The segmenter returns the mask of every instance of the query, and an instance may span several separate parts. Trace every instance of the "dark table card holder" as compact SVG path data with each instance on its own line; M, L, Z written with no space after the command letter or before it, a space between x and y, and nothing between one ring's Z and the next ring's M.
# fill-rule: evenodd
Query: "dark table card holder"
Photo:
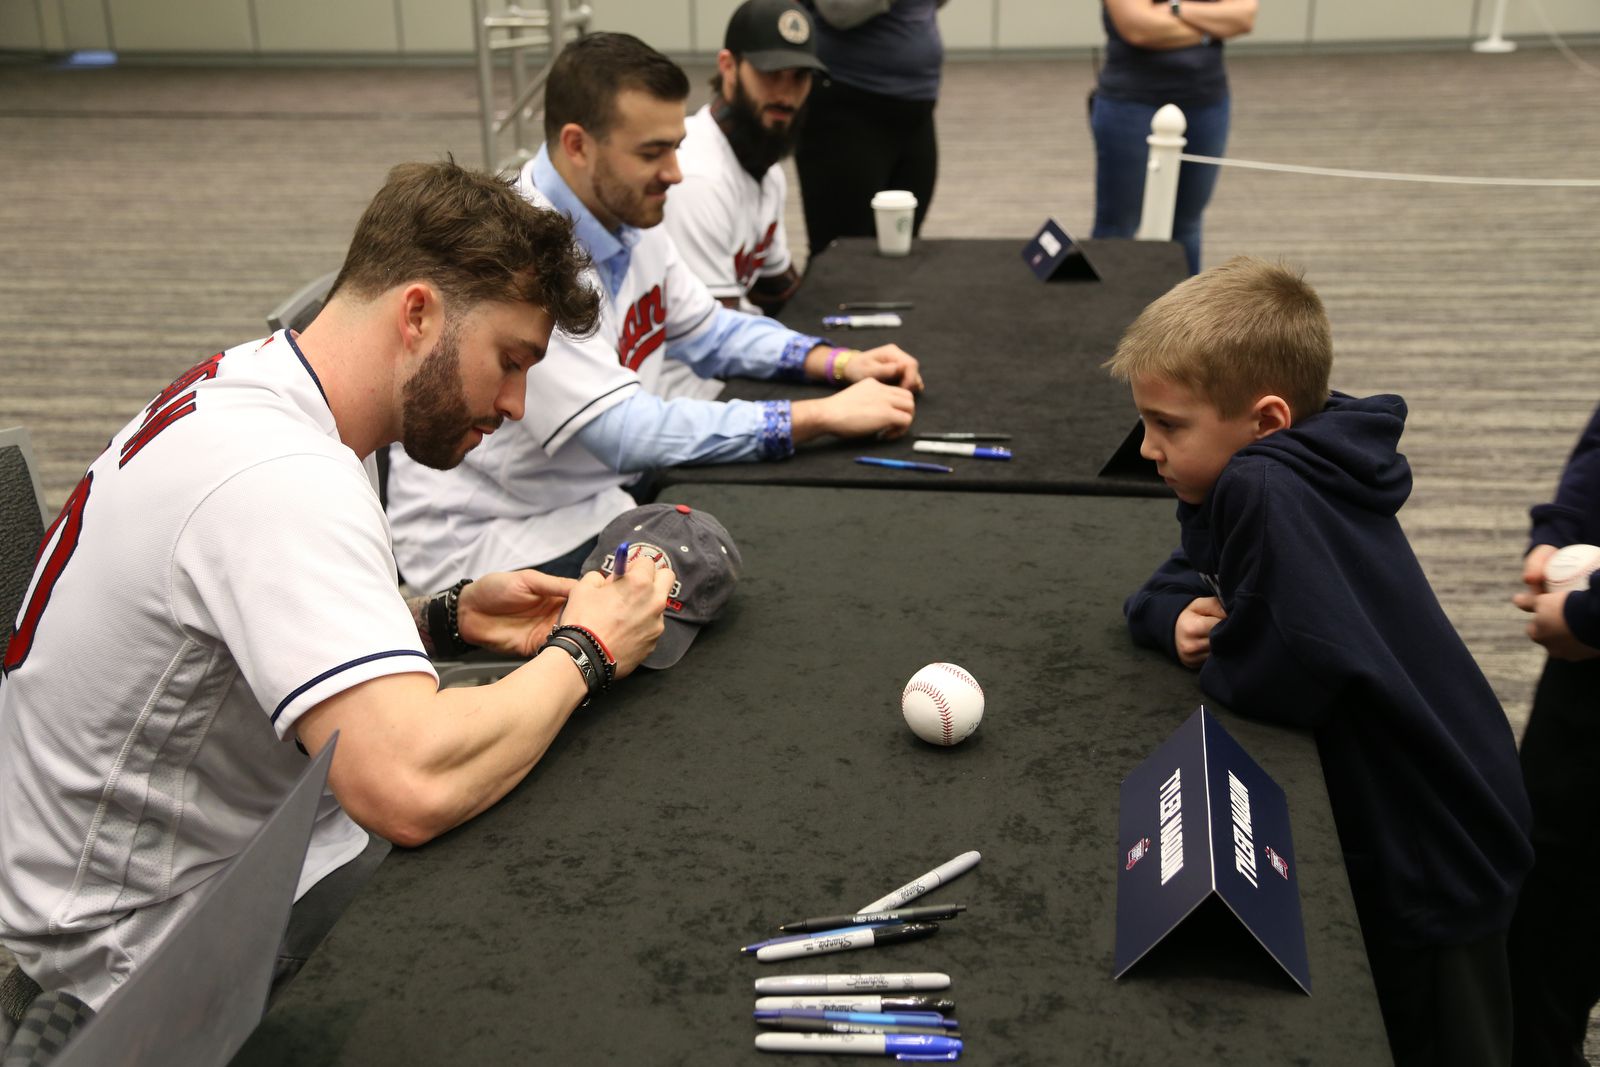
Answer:
M1144 432L1142 420L1135 420L1129 432L1113 454L1098 472L1098 477L1117 477L1158 482L1162 480L1155 462L1140 455Z
M1287 801L1283 791L1203 706L1124 779L1120 791L1118 882L1114 978L1120 978L1214 894L1303 990L1310 995L1311 985Z
M1091 262L1084 248L1075 242L1054 219L1048 219L1022 251L1022 258L1040 281L1099 281L1102 277Z

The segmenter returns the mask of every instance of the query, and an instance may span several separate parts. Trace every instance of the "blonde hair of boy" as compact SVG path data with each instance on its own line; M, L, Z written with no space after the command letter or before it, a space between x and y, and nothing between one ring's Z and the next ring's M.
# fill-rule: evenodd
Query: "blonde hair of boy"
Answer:
M1321 410L1327 402L1332 359L1331 328L1321 300L1300 271L1285 264L1247 256L1237 256L1184 281L1147 306L1122 337L1114 356L1103 365L1116 379L1155 378L1188 387L1216 407L1223 418L1244 414L1261 396L1278 395L1288 402L1293 419L1300 420Z

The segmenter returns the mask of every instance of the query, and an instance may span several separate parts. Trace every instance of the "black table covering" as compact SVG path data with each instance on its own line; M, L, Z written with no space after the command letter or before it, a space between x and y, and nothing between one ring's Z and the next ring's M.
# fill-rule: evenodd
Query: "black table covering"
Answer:
M911 432L1000 432L1013 434L1014 460L1006 462L915 454L909 437L892 442L827 438L804 445L787 461L680 468L664 472L667 481L856 486L1159 496L1167 493L1151 466L1132 453L1113 472L1101 473L1138 421L1128 389L1101 369L1126 328L1146 305L1188 275L1180 245L1108 239L1082 242L1103 279L1040 283L1021 258L1022 240L922 240L904 260L880 257L869 239L842 239L813 261L803 286L781 315L787 325L849 347L867 348L893 342L919 358L927 384ZM892 329L823 329L822 316L838 314L841 301L911 300L916 307L900 312L904 326ZM818 385L733 379L723 399L815 398L833 391ZM890 470L854 464L857 455L924 460L955 467L949 475Z
M952 976L970 1065L1388 1063L1386 1043L1314 746L1309 736L1212 711L1289 795L1315 996L1303 996L1243 929L1206 914L1118 980L1112 980L1118 782L1202 702L1193 674L1130 644L1119 612L1122 600L1169 552L1177 533L1169 502L1105 497L681 485L662 495L715 513L739 541L747 568L733 603L673 670L633 675L601 702L577 713L530 776L494 809L426 847L392 854L236 1059L237 1064L752 1064L808 1061L754 1051L753 979L764 975L842 971L944 971ZM971 909L927 941L764 965L736 952L789 919L851 911L969 848L984 853L979 867L919 903L966 903ZM939 659L963 664L985 687L988 709L976 734L946 750L916 740L897 709L901 687L917 668Z

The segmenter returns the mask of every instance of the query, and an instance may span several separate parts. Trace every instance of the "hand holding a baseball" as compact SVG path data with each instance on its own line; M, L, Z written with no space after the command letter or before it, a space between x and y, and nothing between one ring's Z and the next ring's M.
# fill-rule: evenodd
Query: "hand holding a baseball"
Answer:
M1549 559L1558 551L1555 545L1541 544L1533 547L1525 556L1521 579L1525 586L1535 594L1544 592L1545 569Z
M1552 657L1565 660L1581 660L1600 657L1600 650L1586 645L1573 636L1565 620L1564 610L1566 600L1574 591L1567 590L1553 593L1538 593L1527 591L1516 594L1512 601L1520 608L1532 614L1533 618L1525 627L1530 639L1544 647Z
M1180 662L1189 669L1199 669L1209 656L1211 630L1228 616L1219 599L1215 597L1194 598L1178 616L1174 630L1175 645Z

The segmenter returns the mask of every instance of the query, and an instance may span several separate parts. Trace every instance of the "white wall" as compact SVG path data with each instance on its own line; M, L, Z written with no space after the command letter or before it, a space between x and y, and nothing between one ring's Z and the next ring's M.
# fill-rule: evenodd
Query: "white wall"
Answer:
M346 54L391 55L470 54L472 47L471 0L0 0L0 49L60 51L112 48L125 53ZM1496 0L1263 0L1256 32L1238 46L1471 40L1487 33ZM968 51L1085 49L1102 42L1099 0L949 0L939 17L948 49ZM590 0L597 29L631 31L670 54L707 53L719 49L726 21L739 0ZM1600 3L1595 0L1537 0L1559 34L1600 34ZM1534 0L1509 0L1505 30L1507 36L1542 37L1546 32ZM523 0L530 7L543 0Z

